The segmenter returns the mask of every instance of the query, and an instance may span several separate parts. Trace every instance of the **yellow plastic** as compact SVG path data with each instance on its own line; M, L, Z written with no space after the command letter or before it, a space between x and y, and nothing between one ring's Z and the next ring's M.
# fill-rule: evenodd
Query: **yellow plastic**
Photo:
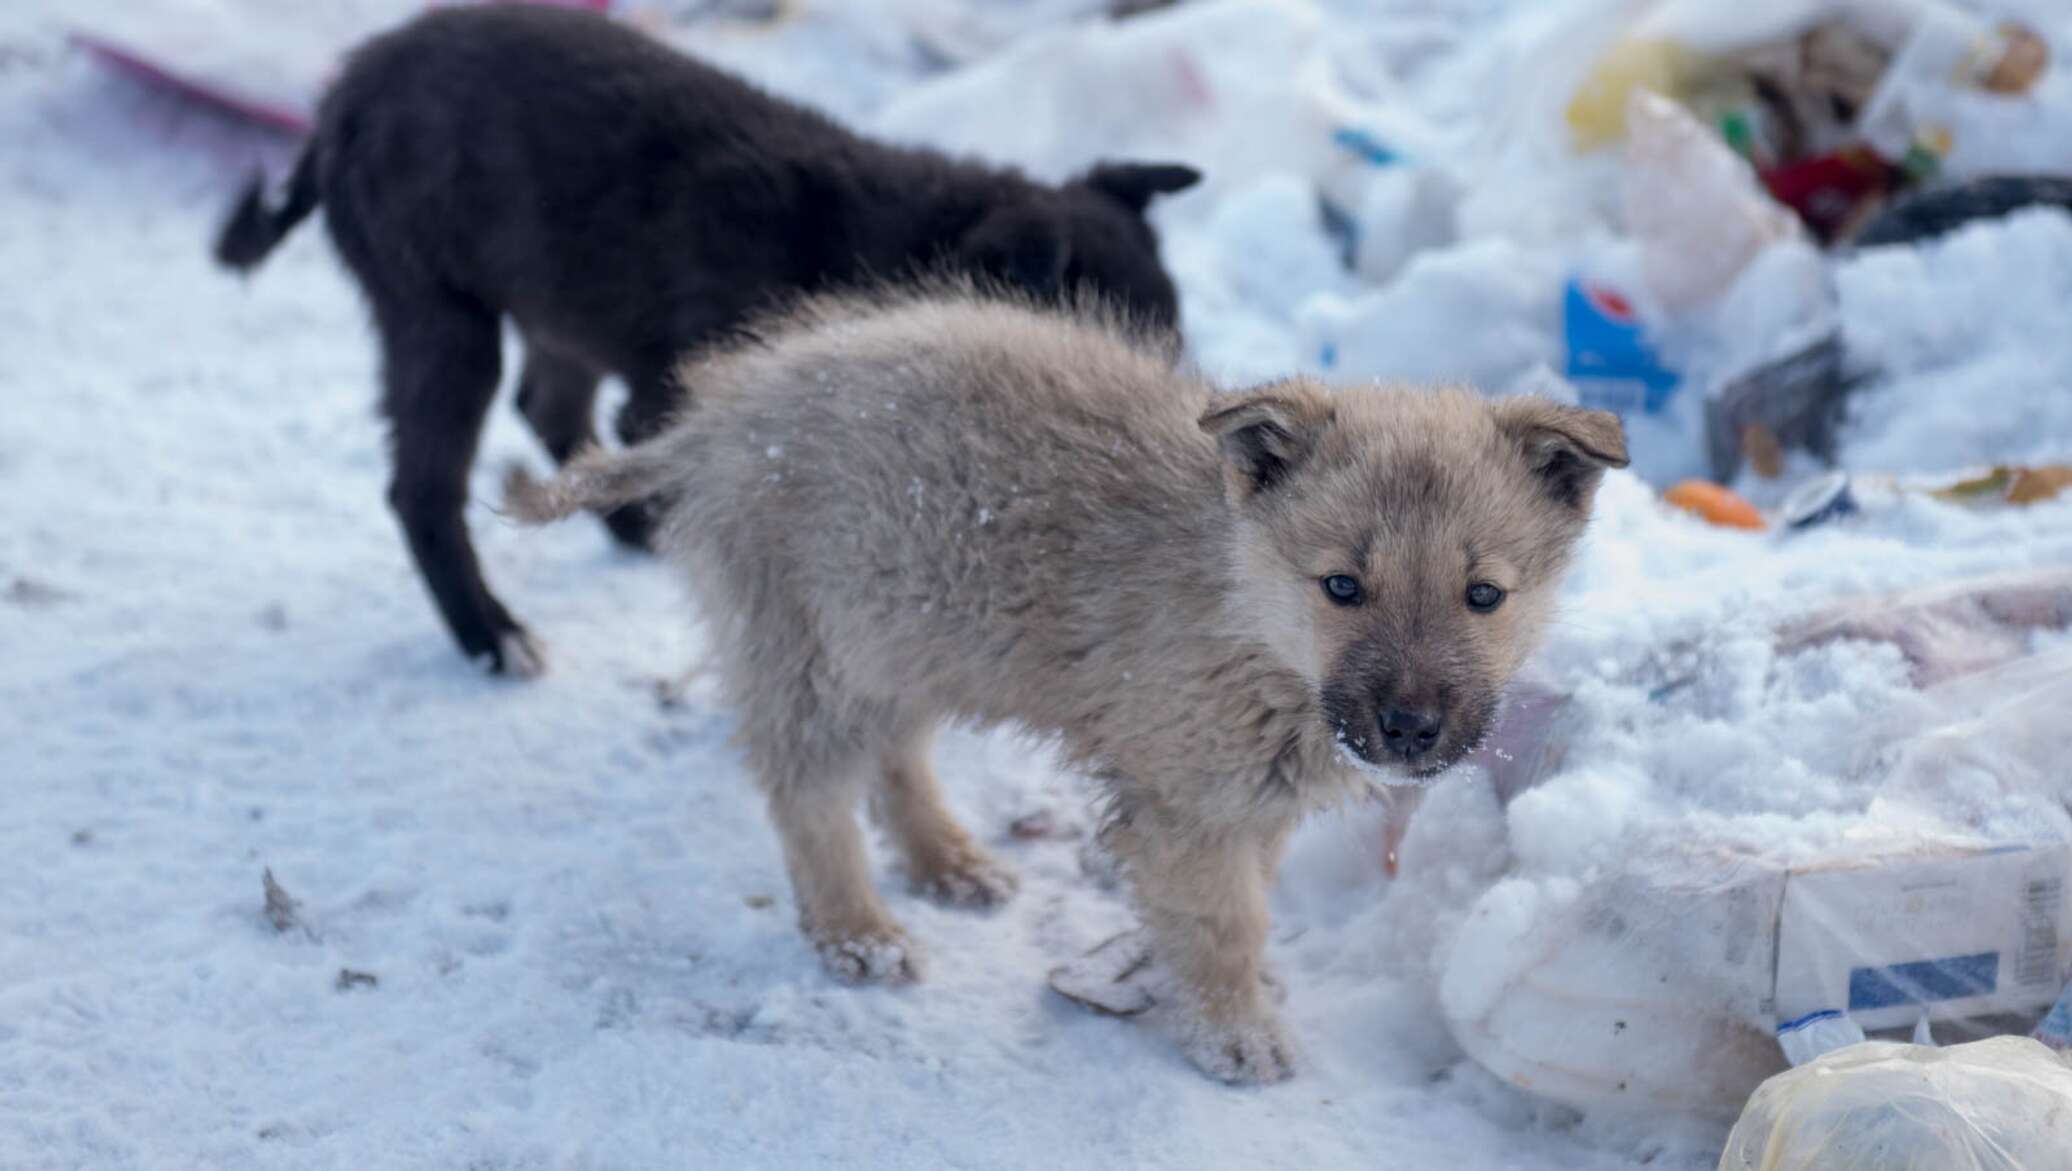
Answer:
M1672 98L1683 98L1701 66L1698 56L1674 41L1649 38L1627 38L1612 45L1575 92L1564 114L1577 150L1588 151L1615 144L1625 138L1628 97L1637 89L1644 89Z

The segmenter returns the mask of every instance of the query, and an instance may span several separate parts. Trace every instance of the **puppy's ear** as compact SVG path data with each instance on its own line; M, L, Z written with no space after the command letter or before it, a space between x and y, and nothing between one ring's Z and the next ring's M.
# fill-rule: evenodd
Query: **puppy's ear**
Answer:
M1549 497L1569 507L1583 508L1594 493L1606 468L1625 468L1629 462L1623 428L1618 416L1609 412L1564 405L1536 395L1501 399L1492 406L1499 429L1523 450L1529 468L1540 480Z
M1071 259L1071 247L1062 218L1040 208L1011 208L988 215L962 239L958 249L966 264L974 271L1009 283L1043 298L1055 297L1063 288L1064 276Z
M1227 463L1226 481L1233 501L1241 502L1278 487L1311 456L1334 415L1330 395L1311 385L1285 381L1242 393L1217 396L1199 420L1200 428L1217 439Z
M1154 196L1184 190L1200 182L1203 176L1197 169L1180 164L1102 162L1092 167L1082 179L1087 186L1113 198L1134 212L1141 214Z

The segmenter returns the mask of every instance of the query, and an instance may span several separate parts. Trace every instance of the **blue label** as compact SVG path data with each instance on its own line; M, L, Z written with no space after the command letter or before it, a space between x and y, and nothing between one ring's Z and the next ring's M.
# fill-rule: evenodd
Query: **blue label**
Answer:
M1678 387L1679 375L1665 366L1648 342L1631 306L1612 291L1572 279L1564 289L1563 320L1567 359L1564 373L1577 384L1583 404L1624 414L1660 411Z
M2032 1035L2039 1040L2058 1048L2072 1047L2072 986L2068 986L2041 1023L2037 1027Z
M1368 132L1356 127L1342 126L1333 130L1332 139L1335 144L1375 166L1385 166L1395 163L1400 157L1397 152Z
M1925 1003L1991 994L1997 989L1999 953L1991 952L1875 968L1856 968L1850 972L1848 1008L1851 1012L1909 1004Z
M1836 1010L1829 1009L1815 1011L1790 1021L1778 1025L1775 1031L1780 1035L1800 1030L1823 1019L1840 1019L1841 1013Z

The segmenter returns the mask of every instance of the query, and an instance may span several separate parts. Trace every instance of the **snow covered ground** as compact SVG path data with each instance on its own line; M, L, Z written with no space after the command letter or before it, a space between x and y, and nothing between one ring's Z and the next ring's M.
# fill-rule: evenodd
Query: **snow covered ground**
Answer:
M0 1041L0 1168L1231 1166L1577 1168L1709 1166L1724 1133L1718 1122L1586 1115L1536 1102L1465 1060L1440 1017L1443 997L1504 960L1453 946L1470 915L1524 917L1648 845L1689 834L1790 854L1876 830L1969 826L2066 836L2059 793L1977 810L1960 794L1914 794L1901 811L1857 770L1847 731L1904 710L1910 692L1896 651L1857 644L1779 658L1760 623L1845 592L2072 561L2072 501L1988 514L1916 499L1793 541L1713 530L1664 511L1639 477L1613 476L1543 667L1595 720L1565 770L1506 811L1470 776L1439 785L1411 829L1398 881L1380 872L1377 812L1351 809L1300 836L1277 894L1273 947L1302 1069L1287 1085L1240 1092L1200 1078L1154 1026L1092 1017L1046 992L1042 974L1128 924L1121 898L1084 872L1077 839L1011 840L1006 826L1034 811L1083 828L1085 788L1027 742L952 732L938 758L959 811L1024 874L1019 900L991 917L948 912L891 889L894 909L934 956L928 983L898 992L833 985L796 932L776 846L725 738L730 718L697 677L661 699L700 648L674 582L585 524L521 533L478 503L471 517L490 578L549 645L551 674L529 685L487 680L452 653L381 502L385 468L363 312L319 231L304 229L246 286L210 268L204 242L241 175L281 147L109 74L63 45L63 19L127 20L139 32L278 7L232 0L78 6L31 0L0 13ZM1092 31L1055 24L1087 4L827 3L774 32L700 31L702 50L855 122L1061 172L1107 152L1189 157L1214 179L1161 211L1196 359L1233 380L1318 364L1333 322L1359 321L1357 375L1510 378L1548 355L1559 277L1609 237L1600 172L1502 137L1532 122L1536 40L1582 7L1489 0L1228 0ZM1852 409L1844 461L1863 471L1931 472L2072 453L2072 216L2035 212L1927 247L1844 260L1835 275L1850 343L1883 369ZM1460 239L1369 288L1337 267L1304 185L1339 181L1313 96L1327 82L1335 104L1471 183ZM1970 164L2072 168L2072 68L2015 111L1971 111ZM1629 675L1674 641L1695 642L1704 674L1686 702L1655 704ZM481 499L504 463L542 459L509 410L499 410L477 471ZM262 868L302 903L302 926L277 934L259 910ZM310 17L341 28L374 27L411 3L355 0ZM2072 19L2051 0L2009 1L2057 38L2072 49ZM1695 439L1652 435L1654 467L1695 458Z

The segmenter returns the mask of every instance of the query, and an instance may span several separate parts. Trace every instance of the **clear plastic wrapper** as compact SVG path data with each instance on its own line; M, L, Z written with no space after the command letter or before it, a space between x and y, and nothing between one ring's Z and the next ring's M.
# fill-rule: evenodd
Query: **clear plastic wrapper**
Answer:
M1834 1168L1915 1168L1942 1171L2067 1171L2072 1168L2072 1064L2028 1038L1998 1037L1946 1049L1874 1041L1841 1049L1768 1081L1757 1091L1731 1134L1718 1166L1721 1171L1811 1171Z
M1442 968L1441 1003L1457 1041L1482 1065L1531 1092L1579 1107L1732 1115L1760 1082L1794 1062L1808 1061L1863 1035L1898 1039L1926 1035L1943 1045L2036 1029L2072 974L2072 772L2072 643L2033 631L2072 620L2072 578L2058 570L1845 602L1777 634L1786 652L1844 637L1897 644L1918 687L1883 715L1843 730L1857 745L1837 758L1868 798L1855 827L1815 849L1708 840L1703 819L1577 879L1518 874L1488 890L1460 930ZM1538 739L1506 749L1505 796L1523 792L1563 764L1561 746L1584 716L1555 704L1535 721Z

